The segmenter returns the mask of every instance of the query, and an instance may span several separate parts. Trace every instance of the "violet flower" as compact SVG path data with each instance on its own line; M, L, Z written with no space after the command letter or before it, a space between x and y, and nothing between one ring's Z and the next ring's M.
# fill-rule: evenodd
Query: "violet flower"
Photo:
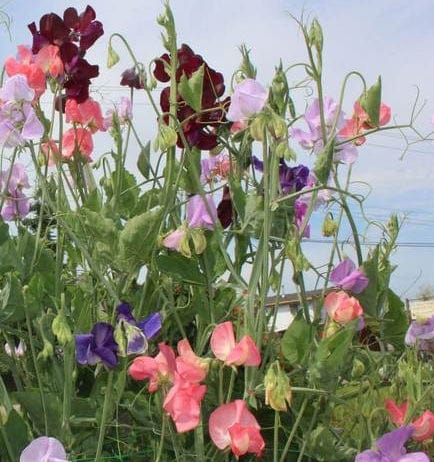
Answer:
M68 462L66 451L60 441L53 437L41 436L32 441L21 453L19 462Z
M434 314L431 317L425 320L418 320L412 321L407 331L405 338L405 343L408 345L414 345L417 343L421 350L434 351Z
M213 230L217 219L217 212L215 204L211 195L208 194L203 197L200 195L194 195L189 198L186 211L188 224L190 228L203 228Z
M356 294L358 294L364 291L368 285L369 280L362 270L356 268L355 263L351 259L347 258L339 263L334 269L331 273L330 280L336 285L340 287L344 290L349 290Z
M2 101L0 107L0 144L4 147L11 148L25 145L26 141L33 140L38 140L42 137L44 130L42 123L38 119L34 110L31 104L35 95L34 90L29 87L26 77L20 74L17 74L7 80L0 91L0 100Z
M426 453L420 452L407 453L404 445L411 436L414 430L413 426L404 426L382 436L376 443L377 451L366 450L356 456L355 462L430 462L430 460Z
M107 367L110 368L117 366L118 362L117 354L118 346L114 338L114 330L111 324L104 322L99 322L94 325L90 334L78 334L75 336L76 344L76 359L79 364L85 364L94 365L101 362Z
M306 214L308 209L308 205L298 199L296 199L294 203L295 223L298 229L300 230L303 224L304 220ZM310 224L307 224L304 228L302 237L309 238L310 236Z
M143 321L137 322L132 313L132 308L128 303L122 302L117 307L117 321L116 334L125 335L127 341L126 354L142 354L146 352L148 348L148 340L156 336L161 331L161 316L159 313L155 312L146 317Z
M28 198L22 191L23 188L28 188L30 187L24 165L19 163L15 163L10 170L1 171L0 180L0 190L5 196L5 200L2 208L0 214L4 221L12 221L18 218L24 218L29 213L30 207L30 203Z

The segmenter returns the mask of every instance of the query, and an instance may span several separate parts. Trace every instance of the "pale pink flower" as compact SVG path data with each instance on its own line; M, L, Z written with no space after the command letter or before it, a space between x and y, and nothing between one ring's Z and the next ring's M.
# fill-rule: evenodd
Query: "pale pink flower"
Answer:
M268 96L268 92L260 83L253 79L249 78L244 80L235 86L233 95L232 95L226 118L232 122L245 121L262 110L266 103Z
M68 462L66 451L60 441L52 437L42 436L32 441L21 453L19 462Z
M171 250L174 250L180 252L181 248L181 243L183 239L185 239L186 235L186 231L185 229L181 227L173 231L166 235L166 236L162 241L162 245L167 248Z
M355 319L360 318L363 314L363 309L359 302L356 298L350 296L342 290L338 292L332 292L327 295L324 301L324 306L329 316L336 322L340 324L346 324Z

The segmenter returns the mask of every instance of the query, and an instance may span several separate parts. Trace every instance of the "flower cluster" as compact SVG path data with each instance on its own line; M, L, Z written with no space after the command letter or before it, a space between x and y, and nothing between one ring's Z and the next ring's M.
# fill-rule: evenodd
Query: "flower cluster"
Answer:
M224 122L225 118L224 108L228 103L228 98L220 102L219 98L223 96L225 89L223 75L208 66L202 56L195 54L188 45L182 44L177 53L177 64L176 77L178 84L183 77L188 79L201 69L203 69L202 94L200 105L200 110L195 109L188 104L178 91L177 98L177 117L181 125L184 136L188 146L197 148L201 150L211 150L217 146L217 136L215 132L210 132L209 128L214 128ZM172 62L170 57L166 52L156 62L154 73L155 78L162 83L167 82L171 79L165 68ZM163 112L168 113L170 108L169 96L171 87L165 87L161 93L160 104ZM178 136L177 145L184 148L184 141ZM168 115L164 120L168 124Z
M34 22L29 25L29 29L33 36L32 54L39 56L36 62L42 62L41 53L48 63L42 67L47 68L52 77L57 78L62 87L66 90L66 99L74 99L80 103L84 102L89 97L89 87L91 80L99 75L98 65L91 65L84 57L87 51L104 32L101 22L97 21L95 11L88 5L83 13L78 14L77 10L71 7L66 9L63 14L63 18L54 13L50 13L41 17L39 24L39 30Z

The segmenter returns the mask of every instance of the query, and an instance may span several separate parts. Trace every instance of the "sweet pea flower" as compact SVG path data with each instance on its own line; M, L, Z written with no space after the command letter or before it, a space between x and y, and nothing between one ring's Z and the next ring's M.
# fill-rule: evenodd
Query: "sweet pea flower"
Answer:
M10 170L3 171L0 176L0 188L6 196L2 209L0 213L4 221L12 221L18 218L24 218L29 213L30 207L30 202L27 196L23 193L22 189L30 187L24 165L20 163L16 162Z
M35 62L44 73L49 75L54 78L62 77L64 73L64 66L61 58L59 46L49 44L40 49L34 58Z
M62 155L65 159L69 159L73 156L78 154L84 157L87 161L91 161L91 155L94 146L91 132L88 129L80 127L73 127L64 132L62 140Z
M19 462L68 462L66 451L60 441L52 437L42 436L32 441L21 453Z
M180 252L181 250L181 245L183 241L187 238L187 231L184 227L180 227L166 235L162 241L162 245L168 249L173 250Z
M412 438L417 441L422 441L431 439L434 434L434 413L429 410L425 410L418 418L414 419L411 423L413 430ZM389 414L390 419L395 425L400 427L404 425L409 404L408 400L406 400L399 406L395 401L391 399L385 399L385 407Z
M105 115L103 124L105 130L112 128L113 124L113 118L115 115L118 119L120 125L123 125L132 120L133 116L131 99L127 97L121 97L120 102L115 105L115 109L111 109L107 110Z
M211 230L214 229L217 218L217 210L211 194L207 194L203 197L197 194L190 197L187 203L186 211L188 224L190 228L203 228Z
M355 264L350 258L345 258L335 267L330 276L330 280L336 285L340 287L344 290L349 290L356 294L363 292L369 284L369 280L362 270L356 268Z
M112 368L117 366L118 362L117 351L118 353L118 346L114 338L114 330L111 324L104 322L99 322L94 325L90 334L75 334L76 352L76 359L79 364L83 364L94 365L101 362L103 364L108 368Z
M221 405L210 414L209 421L209 433L213 442L219 449L224 450L229 446L237 458L247 453L253 453L258 457L260 457L265 447L265 443L260 433L260 427L255 417L247 408L245 401L241 400L235 400L233 402Z
M258 82L254 79L248 78L237 84L234 88L234 93L233 93L226 117L229 121L236 122L241 121L245 121L263 109L267 100L268 96L267 90Z
M104 122L100 106L98 102L89 97L83 102L79 103L74 99L67 99L65 107L66 122L79 124L89 129L92 134L99 130L104 132Z
M205 379L209 368L209 361L201 358L196 355L187 339L180 340L177 345L178 357L175 359L177 374L184 380L195 383L199 382Z
M17 346L14 347L14 354L17 358L22 357L23 357L26 351L26 347L25 343L21 340L20 340ZM13 355L9 343L5 343L4 347L5 353L10 357L14 356Z
M206 386L198 383L184 380L181 376L176 373L174 384L167 394L163 403L163 408L171 417L175 424L177 432L182 433L194 429L199 425L200 419L200 405L206 391Z
M116 307L117 315L117 326L115 330L115 337L118 333L122 337L126 337L127 342L126 351L121 352L126 355L133 354L142 354L146 352L148 348L148 341L157 335L161 329L161 315L156 312L152 313L146 317L143 321L137 322L132 313L132 308L128 303L122 302Z
M26 77L18 74L8 79L0 90L0 98L1 102L0 109L0 144L4 147L10 148L25 145L26 141L35 140L39 140L42 136L44 132L44 127L37 117L35 112L31 104L35 94L34 90L29 87Z
M340 291L338 292L330 292L326 297L324 301L324 306L329 316L336 322L340 324L347 324L355 319L360 318L363 314L363 309L359 302L356 298L349 296L345 291Z
M356 456L355 462L430 462L429 456L422 452L407 453L404 445L413 433L414 429L410 426L404 426L382 436L376 443L376 447L377 451L370 450L366 450Z
M201 159L201 173L200 180L202 184L210 183L227 178L229 173L230 167L230 160L227 154L221 153L217 155L211 155L207 158Z
M434 352L434 314L431 317L425 320L416 320L412 321L409 327L405 336L405 343L408 345L413 346L417 344L420 349Z
M218 359L222 361L228 366L233 365L239 366L243 365L250 366L258 366L261 361L261 356L252 338L247 335L243 336L240 341L236 344L232 321L227 321L216 326L213 331L210 342L211 349L216 357Z

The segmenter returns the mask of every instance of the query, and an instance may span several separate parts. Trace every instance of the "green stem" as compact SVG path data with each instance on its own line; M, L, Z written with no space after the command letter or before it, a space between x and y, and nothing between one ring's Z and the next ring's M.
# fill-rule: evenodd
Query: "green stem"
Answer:
M273 438L273 462L278 462L278 457L279 433L280 421L279 412L275 411L274 421Z
M95 462L99 462L102 460L101 456L105 434L106 426L106 422L110 412L112 404L111 393L112 395L113 382L113 378L114 372L109 370L108 374L108 378L106 387L104 400L99 432L97 448L95 459Z
M279 462L284 462L286 461L286 457L293 439L300 424L302 418L307 406L308 402L308 396L306 396L303 401L295 422L291 430L290 434L288 438L281 456Z

